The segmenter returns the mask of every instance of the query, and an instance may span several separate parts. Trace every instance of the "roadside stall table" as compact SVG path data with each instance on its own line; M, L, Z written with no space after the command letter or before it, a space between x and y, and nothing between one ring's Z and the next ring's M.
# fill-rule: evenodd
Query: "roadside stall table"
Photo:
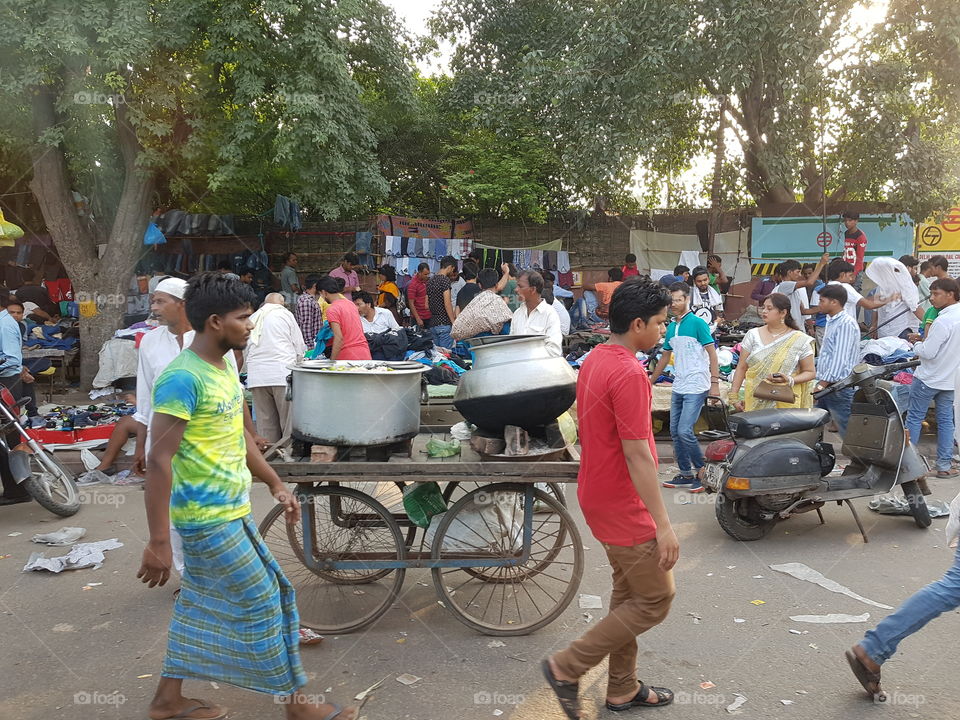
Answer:
M407 569L429 569L442 605L467 626L487 635L504 636L524 635L550 624L566 609L578 591L584 563L582 537L565 506L563 485L576 482L579 465L573 450L555 450L542 458L563 455L566 459L480 457L464 440L459 457L427 458L425 447L429 438L450 439L445 428L421 427L418 436L373 462L363 448L340 450L336 462L279 462L271 464L285 482L294 483L303 510L300 524L287 525L281 505L273 508L260 526L261 534L296 589L301 624L322 633L347 633L369 626L397 601ZM448 510L434 517L428 529L416 526L403 509L403 491L412 484L437 482Z

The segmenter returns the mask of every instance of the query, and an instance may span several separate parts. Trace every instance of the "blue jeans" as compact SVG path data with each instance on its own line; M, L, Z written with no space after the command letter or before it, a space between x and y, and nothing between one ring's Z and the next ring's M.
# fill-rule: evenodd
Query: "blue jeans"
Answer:
M937 469L941 471L950 471L953 451L955 422L953 410L954 390L938 390L927 386L915 376L911 386L907 418L905 425L910 434L911 440L915 446L919 444L921 425L926 416L931 401L935 401L935 408L937 424Z
M942 578L926 586L911 596L895 611L880 622L877 627L867 632L861 645L871 659L878 664L882 664L895 654L898 645L906 637L918 631L941 614L955 610L960 604L960 551L958 551L951 566Z
M835 392L820 399L816 402L816 406L829 411L832 418L838 427L841 438L845 437L852 408L852 403L856 389L852 387Z
M451 325L440 325L430 328L430 329L435 345L448 349L453 349L455 343L451 335Z
M573 304L569 312L571 319L571 327L577 329L583 329L602 322L595 312L598 304L596 296L593 291L585 291L582 297Z
M698 419L707 396L708 392L689 394L673 392L671 398L670 431L674 446L676 461L682 475L691 476L705 465L704 457L694 431L694 426Z

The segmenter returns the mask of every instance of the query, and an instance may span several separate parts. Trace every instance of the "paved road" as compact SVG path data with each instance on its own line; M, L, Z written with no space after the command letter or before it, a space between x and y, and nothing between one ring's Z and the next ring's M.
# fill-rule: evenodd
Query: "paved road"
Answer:
M653 714L674 718L723 717L736 692L746 696L743 717L839 719L869 713L886 718L955 718L960 693L956 683L960 621L953 612L902 645L902 652L885 667L886 685L897 704L877 709L861 696L841 653L858 639L868 625L805 625L788 620L791 614L871 613L871 624L887 612L769 570L770 563L803 562L866 597L894 606L945 570L951 555L943 546L942 519L923 532L909 518L876 516L858 501L872 541L864 545L846 508L825 508L826 525L820 527L814 512L783 523L764 541L741 545L724 536L715 521L712 498L671 493L670 513L682 542L682 556L676 571L678 594L668 621L641 638L641 678L671 687L686 702ZM170 588L149 590L135 580L145 531L141 491L134 488L93 488L82 513L64 523L35 505L0 508L0 557L0 595L0 717L4 720L85 720L89 718L143 718L159 673L172 601ZM337 637L302 653L313 691L346 700L381 678L387 679L363 710L368 720L441 720L501 717L516 720L558 720L563 717L541 680L538 661L588 627L576 603L555 623L528 638L504 638L505 647L489 648L490 638L474 634L438 605L427 571L408 572L401 603L365 632ZM19 572L32 550L29 535L69 524L87 527L89 540L119 537L125 547L108 552L104 567L55 575ZM229 704L234 720L281 717L271 699L203 682L187 683L188 693ZM604 554L577 514L588 550L582 592L608 597L610 583ZM613 717L603 708L603 665L584 680L586 718ZM936 497L950 500L957 490L955 481L932 481ZM258 517L269 509L270 499L260 486L253 493ZM408 688L393 678L407 672L423 679ZM716 687L701 690L707 680Z

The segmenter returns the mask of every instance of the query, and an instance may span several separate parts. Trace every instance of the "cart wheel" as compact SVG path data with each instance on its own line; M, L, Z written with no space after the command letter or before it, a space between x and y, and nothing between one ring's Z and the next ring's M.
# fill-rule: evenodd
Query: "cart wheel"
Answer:
M291 526L284 521L281 506L274 508L260 525L260 533L295 589L301 624L319 632L344 633L355 631L372 623L392 606L402 586L406 569L345 569L336 567L337 562L371 559L405 560L405 548L399 525L381 503L356 489L343 487L322 487L301 498L302 503L311 503L313 514L311 533L314 561L333 565L315 570L306 567L303 546L304 522Z
M481 487L481 483L477 482L460 482L454 483L441 483L441 487L444 498L449 505L457 501L469 492ZM566 502L563 485L558 483L537 483L537 487L552 496L564 507L566 507Z
M524 563L510 567L440 567L432 570L436 591L455 617L469 627L489 635L504 636L525 635L550 623L566 609L577 592L583 569L583 545L576 525L563 506L551 495L534 488L533 497L538 506L547 510L533 515L529 557ZM445 513L432 544L431 558L448 561L518 559L522 556L525 484L492 484L471 491Z

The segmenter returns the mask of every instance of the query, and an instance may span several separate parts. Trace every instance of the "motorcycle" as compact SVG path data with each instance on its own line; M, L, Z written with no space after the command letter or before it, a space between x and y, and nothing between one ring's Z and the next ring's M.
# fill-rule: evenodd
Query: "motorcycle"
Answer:
M730 437L710 443L705 450L706 468L702 482L707 492L717 493L716 516L722 529L736 540L751 541L765 537L779 521L800 513L816 511L824 523L820 507L832 501L849 506L865 543L868 538L851 499L887 493L900 484L917 527L926 528L932 523L923 495L929 494L925 478L929 468L909 439L899 410L889 389L881 383L902 370L919 365L919 359L906 362L882 366L858 364L849 377L814 394L815 400L847 388L858 386L841 452L851 460L840 475L831 475L837 459L832 445L823 441L824 428L831 417L824 409L763 409L724 416Z
M0 387L0 446L7 453L10 470L14 481L22 486L41 506L62 517L68 517L77 513L81 505L79 492L75 482L75 475L62 464L38 442L27 434L19 419L21 409L29 401L25 397L18 402L6 387ZM13 448L9 447L6 434L15 429L23 441Z

